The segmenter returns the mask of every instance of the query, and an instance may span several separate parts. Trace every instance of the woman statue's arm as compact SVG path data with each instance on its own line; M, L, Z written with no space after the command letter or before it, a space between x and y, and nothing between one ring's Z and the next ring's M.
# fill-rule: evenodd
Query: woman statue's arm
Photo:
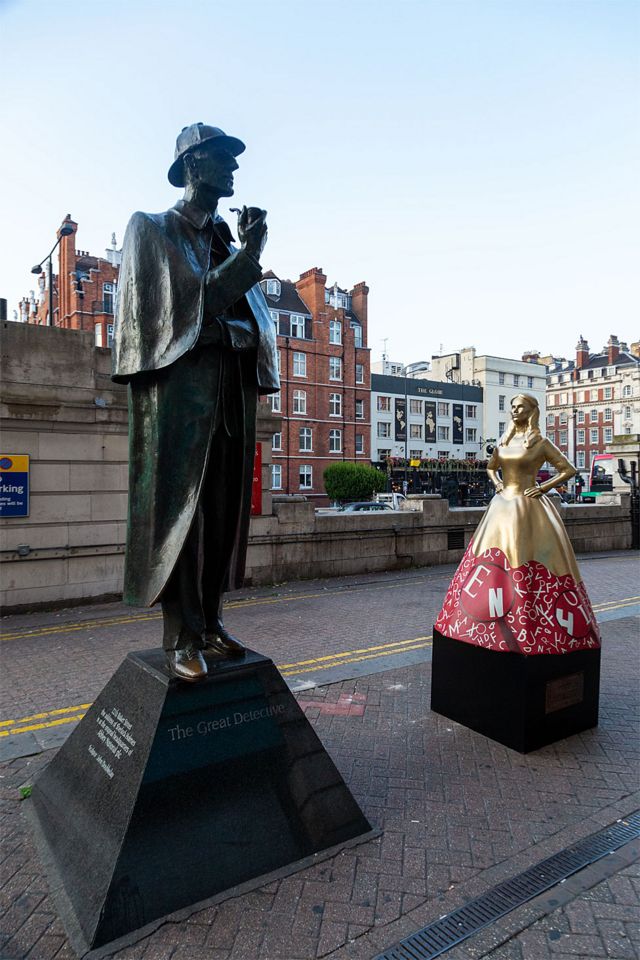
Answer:
M543 441L541 452L546 460L556 469L557 473L541 484L529 488L524 491L524 496L537 497L565 483L578 472L574 466L551 441L545 438Z
M487 464L487 473L497 493L503 492L503 482L498 472L498 465L497 448L495 448Z

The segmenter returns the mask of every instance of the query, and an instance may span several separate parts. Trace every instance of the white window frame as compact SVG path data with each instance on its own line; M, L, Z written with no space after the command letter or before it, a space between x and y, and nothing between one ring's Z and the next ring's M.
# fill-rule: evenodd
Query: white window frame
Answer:
M342 430L338 428L329 429L329 453L342 453Z
M412 414L421 416L423 411L423 401L419 399L411 398L409 400L409 413Z
M307 355L303 352L293 352L293 376L304 378L307 376Z
M342 417L342 394L336 393L329 393L329 417Z
M590 429L590 445L597 444L599 439L598 429L599 428L595 427Z
M305 317L297 314L291 314L290 319L290 334L292 338L301 339L305 339Z
M272 296L281 296L281 285L280 281L274 278L269 278L266 282L266 291L267 295Z
M391 412L391 397L387 396L377 396L377 410L381 412Z
M297 389L293 391L292 410L294 414L306 415L307 411L307 393L303 390Z
M604 444L611 443L613 440L613 427L604 427Z
M311 427L301 427L299 430L299 453L306 453L313 452L313 432Z
M363 420L365 416L364 409L364 399L357 398L355 401L355 419Z
M377 437L380 438L387 439L391 437L391 423L387 421L379 421L377 425Z
M281 392L277 392L269 395L269 402L272 412L281 412Z
M271 490L282 490L282 465L274 463L271 466Z
M275 432L272 436L272 451L282 451L282 432Z
M310 490L313 486L313 469L311 465L305 464L301 464L299 467L299 489Z
M364 435L356 433L355 436L355 454L364 454L365 450L364 445Z
M422 440L422 424L409 423L409 439L413 440L418 439Z
M441 425L437 425L437 441L449 441L450 430L449 426Z
M329 321L329 344L340 345L342 344L342 322L334 318Z
M360 363L355 363L355 383L360 384L364 384L364 364Z
M329 356L329 379L333 381L342 381L343 377L342 370L342 361L340 357Z

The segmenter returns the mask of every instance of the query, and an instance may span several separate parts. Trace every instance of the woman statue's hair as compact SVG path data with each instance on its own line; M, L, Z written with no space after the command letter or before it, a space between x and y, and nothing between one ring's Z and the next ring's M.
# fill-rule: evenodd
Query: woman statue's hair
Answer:
M527 426L525 433L524 446L528 449L543 439L539 426L540 411L537 399L533 396L528 394L519 394L512 397L510 403L512 404L517 400L523 400L530 408ZM516 424L512 421L508 428L499 441L499 445L504 446L508 445L516 431Z

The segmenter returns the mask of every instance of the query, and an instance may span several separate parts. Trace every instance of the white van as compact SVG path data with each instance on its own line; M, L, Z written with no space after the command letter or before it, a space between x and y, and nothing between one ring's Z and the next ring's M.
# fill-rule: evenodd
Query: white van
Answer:
M378 493L375 497L375 501L389 504L394 510L402 509L403 503L407 503L407 499L403 493Z

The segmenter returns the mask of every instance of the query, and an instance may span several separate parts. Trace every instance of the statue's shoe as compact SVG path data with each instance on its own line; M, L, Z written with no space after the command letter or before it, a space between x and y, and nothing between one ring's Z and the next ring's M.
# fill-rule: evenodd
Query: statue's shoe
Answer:
M237 638L228 632L219 620L213 631L205 633L205 649L224 654L233 657L240 657L244 656L246 649L245 645Z
M176 677L180 679L192 682L201 680L206 678L208 672L206 662L201 651L191 646L187 647L166 651L167 660L171 673Z

